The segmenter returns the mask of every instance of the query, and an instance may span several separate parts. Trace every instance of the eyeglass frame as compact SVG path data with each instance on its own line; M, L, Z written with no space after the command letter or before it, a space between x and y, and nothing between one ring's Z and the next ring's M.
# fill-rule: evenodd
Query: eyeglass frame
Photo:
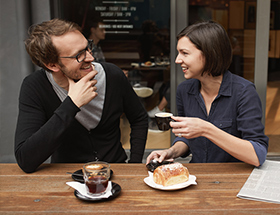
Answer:
M88 51L91 55L94 48L93 44L94 46L93 40L88 39L88 44L86 48L80 52L75 56L73 56L67 57L69 56L61 57L58 58L76 58L77 62L80 63L84 61L86 57L86 52ZM82 54L85 53L85 55L83 59L79 61L79 59L78 59L81 54Z

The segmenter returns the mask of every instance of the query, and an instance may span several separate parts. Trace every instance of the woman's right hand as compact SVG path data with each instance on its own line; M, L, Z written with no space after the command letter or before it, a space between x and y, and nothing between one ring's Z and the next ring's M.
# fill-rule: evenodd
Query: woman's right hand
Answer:
M151 152L151 153L147 158L146 164L147 164L152 160L156 160L159 162L161 162L165 160L172 161L176 158L186 154L187 153L189 149L187 144L186 144L182 141L177 141L173 146L168 149L162 150L158 150Z
M149 156L147 157L146 164L147 164L152 160L156 160L161 163L162 161L167 160L171 161L175 160L173 158L173 151L170 147L169 149L162 150L158 150L151 152Z

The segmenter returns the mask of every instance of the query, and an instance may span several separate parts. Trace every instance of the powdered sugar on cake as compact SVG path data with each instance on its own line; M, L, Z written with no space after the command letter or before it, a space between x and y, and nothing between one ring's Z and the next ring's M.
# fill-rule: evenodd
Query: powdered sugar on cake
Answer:
M162 171L169 171L167 170L172 171L173 171L179 168L183 167L184 166L180 163L176 162L177 163L174 163L166 165L162 165Z

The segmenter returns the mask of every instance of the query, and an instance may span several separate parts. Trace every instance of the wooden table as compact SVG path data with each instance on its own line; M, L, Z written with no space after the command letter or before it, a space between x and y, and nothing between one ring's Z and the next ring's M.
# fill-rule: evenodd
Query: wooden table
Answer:
M30 174L25 173L15 164L0 164L0 214L56 214L60 213L71 214L166 214L253 214L280 214L280 204L269 203L242 199L236 197L239 191L252 171L253 167L249 165L241 163L215 164L187 164L190 174L197 176L197 185L192 185L184 189L175 191L166 191L156 190L148 186L144 183L143 179L148 176L145 164L110 164L114 174L113 173L112 181L120 185L122 190L119 196L109 201L101 202L87 202L77 199L74 195L74 190L65 183L72 180L71 176L65 172L73 172L81 168L83 164L43 164L37 172Z

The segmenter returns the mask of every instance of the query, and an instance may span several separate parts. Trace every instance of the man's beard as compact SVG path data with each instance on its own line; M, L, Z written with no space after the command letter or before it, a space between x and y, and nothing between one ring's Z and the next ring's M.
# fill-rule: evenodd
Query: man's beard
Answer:
M61 63L59 63L59 66L62 68L60 68L63 74L70 79L71 79L75 82L77 82L81 79L75 79L71 77L68 76L70 75L66 75L70 73L65 66Z

